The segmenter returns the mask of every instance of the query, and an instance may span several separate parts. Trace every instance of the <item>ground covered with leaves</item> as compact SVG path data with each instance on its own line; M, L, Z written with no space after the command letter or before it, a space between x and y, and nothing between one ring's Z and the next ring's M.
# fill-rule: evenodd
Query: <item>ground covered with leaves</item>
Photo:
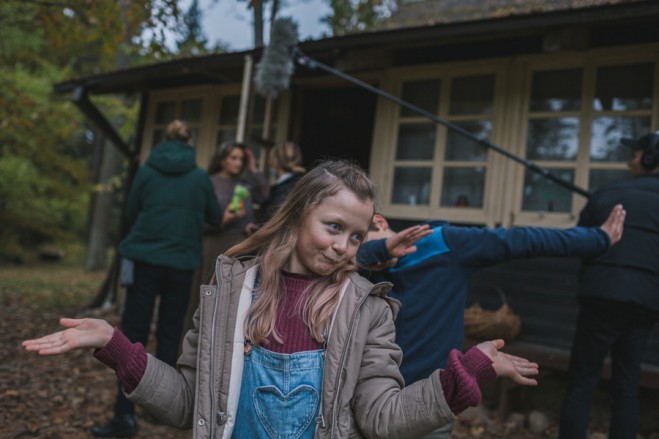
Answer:
M98 310L83 311L84 306L94 297L104 278L105 273L86 273L79 269L71 269L45 265L40 267L0 268L0 401L0 438L58 438L79 439L91 437L90 428L97 423L104 423L110 417L117 387L114 373L92 357L91 351L81 350L54 357L41 357L33 353L24 352L21 341L58 330L59 317L99 314ZM191 432L151 423L138 411L140 433L136 438L191 438ZM114 325L118 322L118 314L112 309L99 313Z
M84 309L95 295L105 277L105 273L86 273L81 269L61 267L56 265L13 268L0 267L0 438L58 438L79 439L92 437L89 431L93 425L106 422L110 418L117 387L114 373L92 357L91 351L76 351L54 357L41 357L36 354L25 352L21 346L21 341L59 330L58 321L60 317L99 316L115 324L120 320L116 309ZM452 436L457 439L486 439L501 438L520 439L557 437L557 410L564 387L564 374L548 374L541 377L538 388L517 388L510 393L510 411L504 416L498 416L497 408L500 393L496 383L485 389L485 403L480 407L471 409L461 416ZM140 431L136 438L191 439L191 432L157 424L138 408L137 414ZM644 412L642 422L645 439L659 439L659 421L655 418L659 403L653 392L645 392L642 404ZM608 401L604 391L600 393L593 409L592 439L605 438Z

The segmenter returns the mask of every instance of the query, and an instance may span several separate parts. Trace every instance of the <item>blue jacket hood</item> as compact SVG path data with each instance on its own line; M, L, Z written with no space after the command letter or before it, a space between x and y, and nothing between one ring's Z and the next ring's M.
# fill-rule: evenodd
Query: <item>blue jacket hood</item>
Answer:
M194 148L185 143L177 141L167 141L157 145L151 153L146 164L165 174L184 174L196 168L195 152Z

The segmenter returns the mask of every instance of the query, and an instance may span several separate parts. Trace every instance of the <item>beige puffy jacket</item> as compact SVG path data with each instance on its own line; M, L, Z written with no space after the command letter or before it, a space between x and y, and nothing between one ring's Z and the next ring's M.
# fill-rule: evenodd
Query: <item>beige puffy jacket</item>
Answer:
M426 379L404 388L403 379L398 368L403 353L395 343L394 313L399 305L386 297L390 284L374 284L354 273L343 286L341 299L331 326L326 350L322 385L323 393L315 438L414 438L429 432L455 418L444 398L438 370ZM178 427L192 428L196 439L216 438L230 439L234 425L242 374L244 338L242 324L251 300L251 290L256 274L255 259L245 261L221 256L216 267L217 285L201 287L201 302L194 318L195 328L186 334L177 371L149 355L145 375L128 398L156 416Z

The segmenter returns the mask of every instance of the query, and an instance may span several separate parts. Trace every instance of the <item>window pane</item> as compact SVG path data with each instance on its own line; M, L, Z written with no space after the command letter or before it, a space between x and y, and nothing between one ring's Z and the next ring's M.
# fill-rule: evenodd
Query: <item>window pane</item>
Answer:
M571 69L573 70L544 71L534 72L532 80L532 86L530 106L530 111L535 111L552 112L578 110L581 108L582 74L581 69Z
M200 128L196 127L197 128L190 128L190 132L192 136L193 146L198 146L198 143L197 143L199 136Z
M176 102L168 101L166 102L162 102L157 104L156 111L156 118L155 122L158 124L167 124L172 121L176 118Z
M257 126L251 129L248 137L244 143L249 146L258 162L261 157L262 151L266 145L270 144L268 140L262 139L262 135L263 127ZM268 139L274 139L274 129L275 128L271 127L270 134Z
M257 94L254 101L253 123L260 124L264 123L265 119L265 113L266 99L263 97ZM271 123L277 120L277 112L278 106L276 100L273 100L272 105L272 112Z
M477 168L445 168L443 179L441 201L441 206L450 207L476 207L481 208L483 205L483 198L486 170L482 167Z
M596 170L590 170L589 177L589 191L593 192L602 187L606 185L615 181L618 181L632 177L628 170L602 170L598 169Z
M434 156L436 128L434 124L427 124L401 124L399 127L396 156L397 160L432 160Z
M158 129L153 132L152 146L154 146L164 140L164 130L162 129Z
M233 129L222 130L218 131L217 137L216 140L216 146L218 146L224 142L227 141L235 141L237 132L235 128L231 128Z
M529 121L529 125L527 141L527 158L534 160L575 160L578 149L578 140L579 118L554 118L552 119L535 119Z
M458 160L481 161L487 160L487 148L471 139L453 130L449 130L448 133L445 155L445 160ZM462 122L454 123L457 125L481 139L487 139L491 131L492 127L491 121L484 120L482 121L476 121Z
M590 150L590 160L596 162L624 162L630 159L630 149L620 145L620 139L624 137L629 138L636 138L650 131L650 117L600 117L593 120L591 135Z
M271 140L275 138L275 128L271 127L268 139L262 139L263 131L263 127L258 125L252 127L249 132L248 136L244 143L253 148L256 154L255 148L261 148L267 146L272 145L273 141Z
M189 100L183 101L182 106L182 119L187 122L201 122L202 103L202 99L196 99L194 100Z
M597 70L595 97L593 104L594 109L600 111L613 110L620 111L624 110L647 109L652 109L653 83L654 72L652 63L601 67Z
M394 173L393 189L392 193L391 202L396 204L421 205L429 205L429 196L431 176L431 168L426 168L414 167L412 168L395 168Z
M440 80L426 80L422 81L411 81L403 83L402 92L402 99L433 114L437 114L438 110L440 84ZM402 106L400 112L401 117L412 116L418 116L418 113Z
M221 103L219 123L222 124L236 124L238 119L239 108L240 102L240 96L236 95L237 96L226 96L222 98Z
M525 177L522 210L527 211L566 212L571 211L572 195L571 191L536 173L526 170ZM550 169L552 174L561 179L572 183L574 179L574 171L563 169Z
M454 115L469 114L491 114L492 110L494 94L494 75L488 75L486 76L460 78L454 78L451 85L450 114Z

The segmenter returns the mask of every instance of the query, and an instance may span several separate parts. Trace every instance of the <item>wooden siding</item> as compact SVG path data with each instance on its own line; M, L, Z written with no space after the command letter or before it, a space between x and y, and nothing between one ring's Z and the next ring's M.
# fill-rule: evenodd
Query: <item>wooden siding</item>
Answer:
M489 289L489 285L496 285L502 288L512 309L522 317L522 329L515 341L532 343L570 351L578 312L578 304L576 298L580 260L573 258L534 258L523 260L518 260L483 269L472 276L467 304L471 304L479 298L484 308L496 308L500 303L498 296ZM659 326L655 326L645 357L645 363L659 366Z

